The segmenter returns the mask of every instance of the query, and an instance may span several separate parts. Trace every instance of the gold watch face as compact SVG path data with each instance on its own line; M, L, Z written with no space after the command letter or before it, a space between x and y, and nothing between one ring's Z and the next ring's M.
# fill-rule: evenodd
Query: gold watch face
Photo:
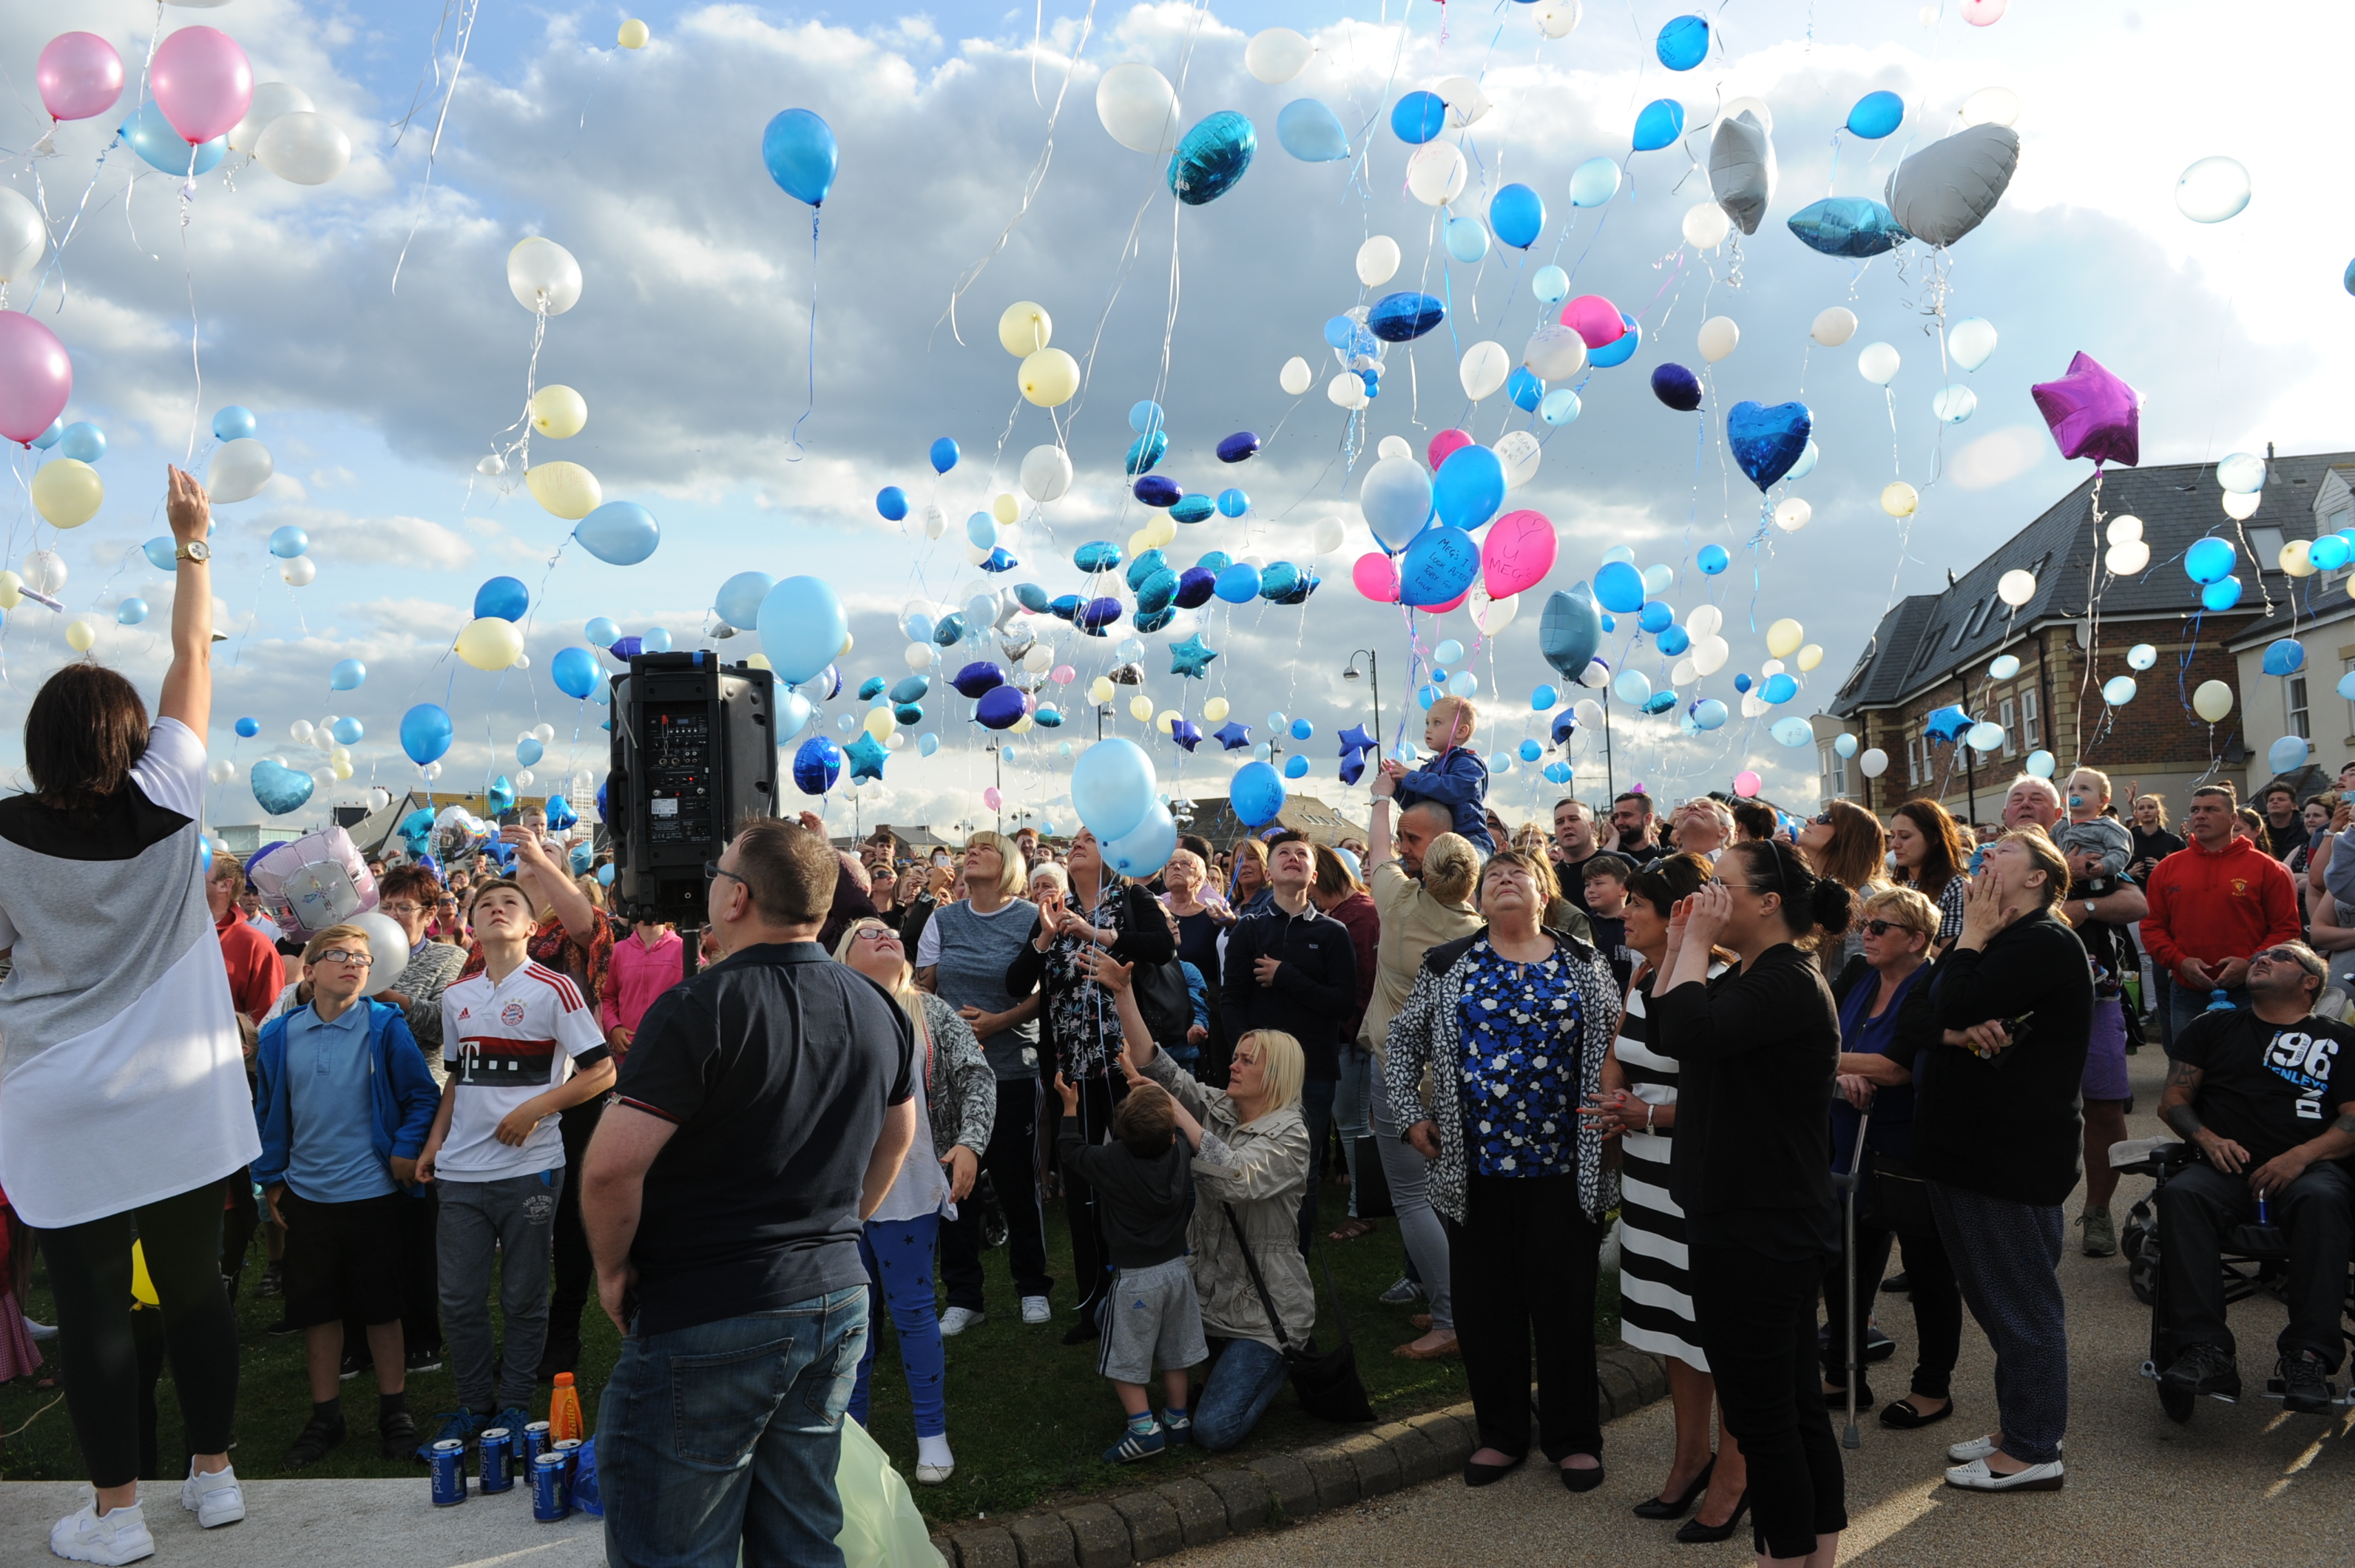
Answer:
M189 560L200 563L208 561L210 554L208 543L202 540L195 540L182 546L179 553Z

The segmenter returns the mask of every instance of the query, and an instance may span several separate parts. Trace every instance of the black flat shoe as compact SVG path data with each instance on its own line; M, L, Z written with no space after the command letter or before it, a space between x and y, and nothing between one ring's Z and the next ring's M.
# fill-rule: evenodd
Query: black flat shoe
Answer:
M1746 1489L1724 1524L1713 1526L1706 1524L1697 1518L1686 1521L1675 1534L1674 1540L1681 1543L1718 1543L1731 1539L1739 1528L1748 1507Z
M1909 1274L1903 1271L1887 1276L1881 1283L1879 1289L1881 1293L1899 1294L1909 1293L1912 1289Z
M1634 1505L1632 1511L1637 1518L1653 1520L1680 1520L1690 1511L1705 1490L1713 1471L1714 1460L1713 1456L1693 1479L1683 1493L1672 1500L1655 1497Z
M1910 1397L1893 1403L1881 1411L1880 1418L1881 1425L1894 1429L1908 1430L1929 1425L1946 1419L1954 1413L1955 1406L1951 1398L1944 1407L1925 1416L1914 1406Z
M1848 1390L1843 1387L1827 1390L1824 1394L1825 1408L1828 1411L1845 1412L1848 1407ZM1856 1409L1860 1413L1872 1409L1877 1400L1868 1383L1859 1380L1856 1391Z
M1487 1465L1466 1459L1463 1474L1464 1484L1468 1488L1479 1488L1493 1484L1519 1467L1527 1459L1525 1453L1505 1465Z
M1572 1493L1585 1493L1600 1488L1605 1477L1605 1469L1597 1457L1599 1462L1592 1468L1570 1468L1558 1466L1557 1470L1563 1487Z

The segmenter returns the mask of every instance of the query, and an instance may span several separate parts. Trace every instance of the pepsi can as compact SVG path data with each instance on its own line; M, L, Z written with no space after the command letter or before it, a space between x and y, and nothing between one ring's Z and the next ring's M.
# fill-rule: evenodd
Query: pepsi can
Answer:
M481 1434L479 1470L481 1490L485 1495L508 1492L514 1484L513 1466L514 1456L510 1433L506 1427L492 1427Z
M2261 1226L2267 1226L2271 1224L2268 1198L2263 1194L2259 1194L2255 1200L2256 1223Z
M553 1442L549 1450L563 1461L563 1473L569 1500L577 1474L580 1452L583 1445L580 1439L565 1439Z
M550 1445L550 1428L548 1421L527 1423L523 1435L525 1447L519 1457L521 1462L527 1464L534 1462L542 1455L549 1452Z
M541 1523L563 1520L570 1513L570 1494L565 1459L553 1453L538 1455L532 1462L533 1517Z
M432 1493L433 1504L438 1507L460 1504L468 1499L464 1463L465 1444L461 1440L450 1439L434 1443L431 1451Z

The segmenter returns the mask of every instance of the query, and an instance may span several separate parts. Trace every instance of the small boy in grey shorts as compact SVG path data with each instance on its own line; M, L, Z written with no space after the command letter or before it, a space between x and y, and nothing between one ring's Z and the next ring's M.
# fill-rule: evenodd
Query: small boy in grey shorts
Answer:
M1085 1145L1079 1128L1077 1093L1059 1074L1055 1083L1066 1107L1058 1145L1061 1168L1092 1186L1109 1258L1117 1273L1103 1309L1099 1371L1113 1381L1127 1417L1127 1430L1103 1456L1110 1463L1129 1463L1153 1456L1190 1436L1188 1370L1209 1357L1187 1255L1187 1232L1193 1207L1192 1144L1201 1136L1199 1125L1163 1088L1135 1080L1112 1118L1113 1143ZM1152 1413L1147 1386L1156 1362L1164 1371L1165 1409L1158 1422Z

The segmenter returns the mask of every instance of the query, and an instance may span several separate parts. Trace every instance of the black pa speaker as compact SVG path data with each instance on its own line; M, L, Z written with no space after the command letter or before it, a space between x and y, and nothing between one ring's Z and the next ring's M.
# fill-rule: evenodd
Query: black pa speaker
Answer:
M615 853L612 894L615 910L626 918L668 921L691 928L704 923L707 860L716 859L743 818L778 815L777 749L773 717L775 686L771 670L721 663L709 652L639 654L612 683L613 736L604 814Z

